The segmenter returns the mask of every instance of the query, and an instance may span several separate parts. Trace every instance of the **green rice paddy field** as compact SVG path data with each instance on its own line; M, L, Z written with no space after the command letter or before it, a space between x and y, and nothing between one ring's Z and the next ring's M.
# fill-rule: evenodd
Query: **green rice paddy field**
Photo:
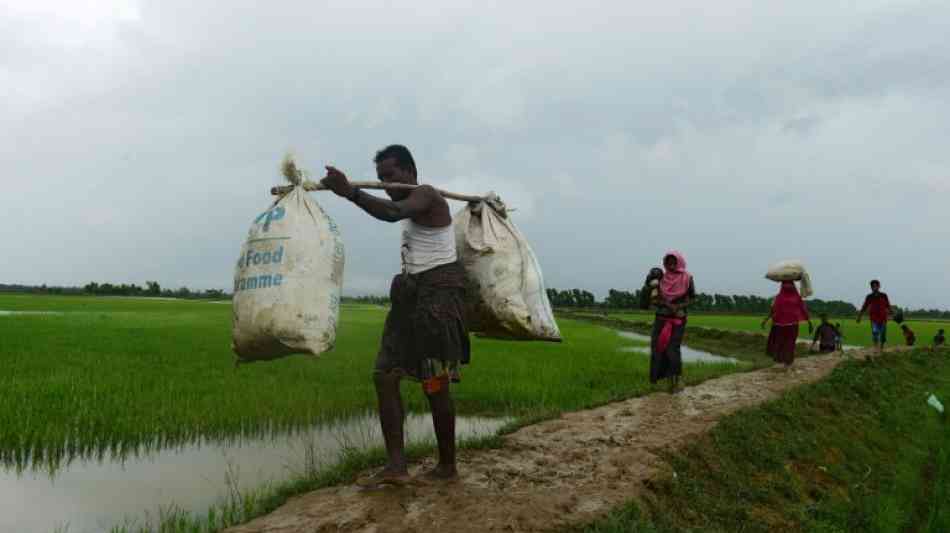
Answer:
M192 441L200 437L222 439L302 426L364 412L376 406L371 373L386 310L376 306L345 306L342 311L336 349L320 358L299 356L235 367L230 349L230 303L134 298L33 296L0 294L0 356L4 370L0 375L0 460L7 464L49 463L53 468L60 460L112 451L122 453ZM649 392L647 357L620 351L631 343L602 326L562 319L563 343L512 342L473 338L473 363L454 392L460 414L509 415L524 420ZM687 383L737 370L733 364L695 364L686 374ZM416 385L404 384L410 410L426 411L425 399Z

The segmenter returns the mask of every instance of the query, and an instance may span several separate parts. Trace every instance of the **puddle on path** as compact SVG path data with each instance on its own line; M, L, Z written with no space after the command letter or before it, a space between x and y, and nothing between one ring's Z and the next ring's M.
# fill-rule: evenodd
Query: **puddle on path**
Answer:
M344 448L370 448L383 446L375 414L368 415L294 434L257 439L247 439L229 444L201 443L161 451L122 461L75 461L52 476L42 471L0 470L0 532L45 533L64 529L70 533L87 533L107 531L113 526L132 521L139 524L173 505L190 512L202 514L229 494L228 478L232 479L239 490L248 491L303 475L310 463L319 469L335 462ZM458 417L457 434L459 438L493 435L509 419ZM407 416L406 435L409 442L434 441L430 417L427 413Z
M30 311L26 310L22 311L16 310L0 310L0 316L28 315L61 315L64 313L57 311Z
M734 358L712 354L704 351L693 349L685 345L681 346L681 355L683 363L706 362L739 364L738 360ZM649 336L631 332L621 331L617 331L618 335L627 339L648 344L647 346L630 346L622 348L620 350L631 352L641 353L649 356L651 352L649 344L651 339Z

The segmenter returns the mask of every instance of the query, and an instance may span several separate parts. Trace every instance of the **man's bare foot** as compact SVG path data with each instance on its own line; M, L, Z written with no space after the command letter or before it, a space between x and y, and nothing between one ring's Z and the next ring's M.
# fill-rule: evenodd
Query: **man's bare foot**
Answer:
M410 477L406 468L386 467L375 473L357 479L356 484L362 487L373 487L381 485L392 485L401 486L410 482Z
M439 464L437 465L420 476L423 481L452 481L458 479L458 472L455 465L445 465Z

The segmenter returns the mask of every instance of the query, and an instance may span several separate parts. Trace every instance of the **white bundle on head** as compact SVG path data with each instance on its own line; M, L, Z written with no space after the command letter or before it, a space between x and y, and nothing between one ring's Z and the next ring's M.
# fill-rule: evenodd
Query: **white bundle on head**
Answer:
M803 298L808 298L814 294L812 282L808 272L801 260L783 260L770 265L765 276L767 279L778 282L787 281L800 281L800 293Z

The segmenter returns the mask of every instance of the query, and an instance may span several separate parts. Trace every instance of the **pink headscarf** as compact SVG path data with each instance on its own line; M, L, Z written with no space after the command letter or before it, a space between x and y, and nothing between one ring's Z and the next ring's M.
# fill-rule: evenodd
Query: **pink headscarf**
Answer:
M775 298L772 309L773 311L772 315L773 323L777 325L785 325L796 324L801 321L805 321L809 319L809 312L793 281L783 281L779 293Z
M681 253L674 250L664 255L664 268L665 272L660 284L660 295L668 302L672 302L688 293L690 283L692 276L686 269L686 263L685 259ZM672 256L676 258L677 262L676 268L672 270L666 268L665 264L665 260L667 256Z

